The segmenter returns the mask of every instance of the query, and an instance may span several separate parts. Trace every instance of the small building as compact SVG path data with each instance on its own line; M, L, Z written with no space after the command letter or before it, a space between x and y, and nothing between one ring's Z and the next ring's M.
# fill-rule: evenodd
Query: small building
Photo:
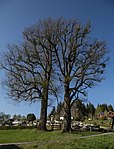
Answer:
M60 116L60 120L64 120L64 116ZM71 120L73 120L73 117L71 117Z
M60 116L60 120L64 120L64 117L62 116Z
M114 117L114 112L110 111L107 113L107 118L110 119L113 117Z

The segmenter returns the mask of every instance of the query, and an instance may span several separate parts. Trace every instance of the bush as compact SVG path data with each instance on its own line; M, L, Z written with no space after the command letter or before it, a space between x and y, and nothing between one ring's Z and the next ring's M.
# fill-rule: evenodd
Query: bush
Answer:
M0 126L0 130L6 130L19 129L34 129L38 127L35 126Z
M80 121L82 120L78 117L76 117L75 119L76 121Z
M36 120L36 116L33 114L31 113L27 115L27 119L29 122L32 121Z
M107 117L105 116L103 116L99 119L102 120L107 120Z

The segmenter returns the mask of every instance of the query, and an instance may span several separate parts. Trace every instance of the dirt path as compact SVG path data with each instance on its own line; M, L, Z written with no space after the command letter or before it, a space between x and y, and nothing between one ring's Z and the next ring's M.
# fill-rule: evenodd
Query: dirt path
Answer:
M109 132L111 133L105 133L92 135L86 136L82 136L78 138L87 138L99 136L109 135L114 134L114 132Z

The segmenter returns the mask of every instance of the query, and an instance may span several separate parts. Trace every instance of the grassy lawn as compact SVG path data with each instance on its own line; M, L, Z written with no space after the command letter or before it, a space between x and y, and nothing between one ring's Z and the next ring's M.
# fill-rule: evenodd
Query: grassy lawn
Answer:
M78 132L70 133L68 134L60 132L62 131L58 131L46 132L47 133L39 131L35 129L16 129L14 130L0 130L0 143L8 143L23 142L38 141L42 141L61 140L59 141L66 139L74 139L75 137L88 135L93 134L99 133L97 132Z
M79 132L67 133L63 133L59 131L51 132L41 132L34 129L32 130L28 129L30 130L25 129L21 130L17 129L18 130L0 130L0 143L11 143L16 142L37 141L30 144L19 145L8 147L3 148L6 149L114 149L114 135L108 135L95 137L85 138L79 138L77 137L83 136L90 135L98 133L99 132Z

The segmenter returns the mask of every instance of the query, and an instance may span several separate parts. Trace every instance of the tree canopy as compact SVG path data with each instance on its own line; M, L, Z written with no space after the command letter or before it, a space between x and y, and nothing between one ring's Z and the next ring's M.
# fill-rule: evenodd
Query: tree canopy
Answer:
M31 113L27 115L27 119L29 122L32 121L36 120L36 116L33 114Z

